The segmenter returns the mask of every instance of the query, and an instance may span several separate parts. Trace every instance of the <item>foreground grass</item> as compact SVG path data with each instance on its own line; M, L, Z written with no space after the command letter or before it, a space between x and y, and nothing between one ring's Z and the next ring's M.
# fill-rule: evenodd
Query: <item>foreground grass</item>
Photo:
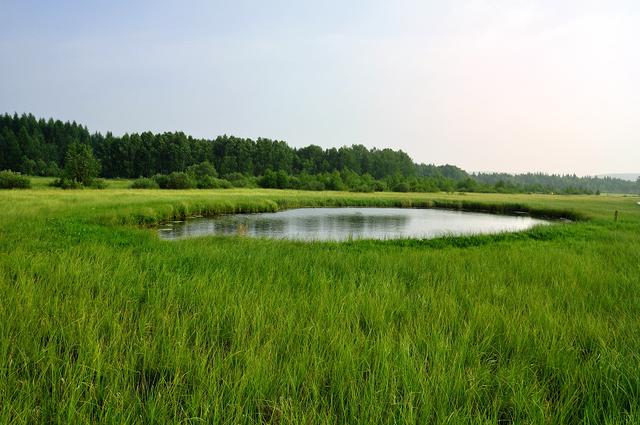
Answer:
M0 422L7 423L497 423L640 423L640 213L639 198L615 197L503 195L428 195L321 193L264 190L190 191L81 190L65 191L44 189L0 192ZM310 243L213 237L171 242L159 241L152 226L165 219L205 213L274 210L288 207L323 205L439 206L510 211L525 209L539 215L566 215L587 220L536 229L520 234L418 241L366 241L342 243Z

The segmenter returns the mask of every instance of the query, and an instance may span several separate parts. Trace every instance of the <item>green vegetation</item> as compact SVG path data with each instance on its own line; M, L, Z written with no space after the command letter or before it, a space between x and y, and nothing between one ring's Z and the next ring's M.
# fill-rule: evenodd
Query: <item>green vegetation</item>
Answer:
M131 188L136 189L157 189L159 188L159 184L154 179L148 178L141 178L137 179L131 183Z
M466 195L314 192L250 189L162 191L125 189L131 181L110 181L108 190L63 191L46 187L47 179L35 179L32 190L0 191L0 294L0 423L455 423L639 423L640 417L640 209L638 197L471 194ZM344 243L316 243L212 237L171 242L159 241L154 227L164 220L219 213L269 211L300 206L328 205L443 207L503 212L526 211L539 216L566 216L578 221L533 229L524 233L424 241L356 241Z
M158 175L154 176L154 180L156 181L160 188L165 189L189 189L195 187L195 182L187 173L181 172L174 172L168 175Z
M85 187L92 187L101 189L106 187L106 183L100 179L96 178L100 170L100 163L95 158L89 145L74 142L70 144L65 155L64 170L61 177L52 182L52 186L56 186L65 189L75 189Z
M326 149L313 145L296 149L281 141L260 138L255 140L222 135L212 140L193 138L180 132L157 134L147 132L116 137L111 134L90 133L87 128L75 123L38 119L31 115L0 115L0 169L8 169L32 175L59 177L63 167L66 181L57 182L63 187L88 186L78 174L70 179L66 158L70 155L78 157L78 145L90 147L100 165L100 176L108 178L134 178L159 176L156 180L161 187L171 188L176 185L182 188L256 187L323 191L327 190L363 192L386 191L411 192L454 192L595 194L602 193L640 193L640 183L613 178L581 177L565 175L526 174L520 175L498 174L471 174L453 165L416 164L404 151L388 149L369 149L362 145ZM90 169L97 170L98 163L92 163ZM207 177L199 179L196 175L203 172ZM188 173L188 178L172 173ZM174 175L168 179L161 176Z
M499 193L511 193L523 191L533 193L546 193L555 192L567 194L579 194L590 193L594 194L605 193L640 193L640 181L632 182L610 177L578 177L574 175L548 175L540 173L531 173L512 175L504 173L480 173L472 176L479 184L492 187Z
M93 181L98 175L100 168L100 164L94 157L91 149L88 145L84 145L79 143L72 143L68 148L65 156L64 173L64 177L85 186L90 186Z
M19 173L13 172L9 170L0 171L0 189L14 189L12 188L23 189L30 188L31 184L30 179L26 176L24 176Z

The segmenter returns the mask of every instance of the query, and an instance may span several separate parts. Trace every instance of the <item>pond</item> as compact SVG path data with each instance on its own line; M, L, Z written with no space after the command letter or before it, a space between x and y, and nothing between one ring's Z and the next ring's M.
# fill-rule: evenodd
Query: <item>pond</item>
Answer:
M223 215L211 218L193 218L185 221L168 223L159 230L160 238L170 240L210 235L243 235L254 237L311 241L342 241L352 239L396 239L411 238L422 239L450 235L466 235L521 231L549 222L525 216L511 216L432 209L377 208L300 208L271 213Z

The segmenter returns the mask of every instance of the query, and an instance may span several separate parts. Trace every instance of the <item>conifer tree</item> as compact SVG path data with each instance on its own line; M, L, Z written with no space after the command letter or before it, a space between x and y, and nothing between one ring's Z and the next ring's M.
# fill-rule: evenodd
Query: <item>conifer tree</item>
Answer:
M100 163L93 155L92 148L88 145L75 142L68 147L65 157L64 176L73 181L87 186L91 184L96 176L97 177L100 171Z

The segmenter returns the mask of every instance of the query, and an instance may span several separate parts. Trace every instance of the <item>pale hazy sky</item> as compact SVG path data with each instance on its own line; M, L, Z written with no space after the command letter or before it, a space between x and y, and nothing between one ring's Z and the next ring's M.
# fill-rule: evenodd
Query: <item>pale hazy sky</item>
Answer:
M32 112L37 116L79 121L94 131L132 132L181 130L198 137L213 137L223 133L255 138L259 136L285 140L295 147L316 144L326 147L356 144L403 149L419 162L456 164L468 170L571 172L579 174L640 171L640 1L545 0L541 1L496 0L424 1L415 0L327 1L58 1L0 0L0 112Z

